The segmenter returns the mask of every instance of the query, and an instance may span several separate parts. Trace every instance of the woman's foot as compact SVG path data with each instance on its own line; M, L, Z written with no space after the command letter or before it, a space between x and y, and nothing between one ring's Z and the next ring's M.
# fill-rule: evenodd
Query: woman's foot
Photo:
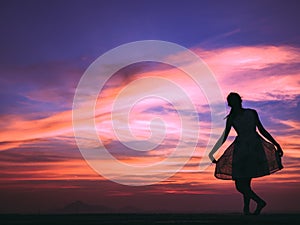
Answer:
M243 210L243 214L246 215L250 215L251 214L249 208L250 207L244 207Z
M253 215L259 215L264 207L266 206L266 202L262 201L263 202L257 203L257 206L255 212L254 211Z
M250 211L243 211L243 215L251 215Z

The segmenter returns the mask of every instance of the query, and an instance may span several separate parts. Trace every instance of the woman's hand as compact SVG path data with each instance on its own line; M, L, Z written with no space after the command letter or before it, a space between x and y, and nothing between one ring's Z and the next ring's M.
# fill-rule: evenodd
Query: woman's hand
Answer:
M282 157L283 155L283 151L280 145L278 143L276 146L279 156Z
M217 161L213 156L210 152L209 157L212 162L213 163L217 163Z

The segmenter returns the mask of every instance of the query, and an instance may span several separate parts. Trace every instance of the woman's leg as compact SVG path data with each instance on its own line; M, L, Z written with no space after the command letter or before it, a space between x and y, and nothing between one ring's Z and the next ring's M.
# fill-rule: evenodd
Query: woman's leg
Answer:
M244 179L237 179L239 180L235 180L235 184L236 188L243 196L244 204L243 213L246 215L250 214L249 209L250 202L250 198L246 193L245 189L247 188L247 181Z
M244 200L244 212L245 214L249 214L249 207L250 199L252 199L257 203L257 207L254 213L256 215L260 214L261 210L266 206L266 202L257 195L251 188L251 178L245 178L247 179L242 179L236 180L235 185L236 183L236 189L243 194Z
M257 205L256 209L254 213L255 215L259 215L262 209L266 206L266 202L262 199L252 190L251 185L251 178L249 178L248 180L247 178L246 185L246 189L245 189L248 196L252 199L257 203Z
M250 207L249 209L250 205L250 197L244 194L243 193L244 206L243 211L245 215L250 214Z

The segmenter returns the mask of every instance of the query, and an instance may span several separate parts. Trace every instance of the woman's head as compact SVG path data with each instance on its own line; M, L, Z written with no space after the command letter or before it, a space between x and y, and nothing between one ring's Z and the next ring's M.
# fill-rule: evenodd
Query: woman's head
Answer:
M228 106L233 107L231 108L241 107L242 105L242 101L241 96L237 93L231 92L227 97Z

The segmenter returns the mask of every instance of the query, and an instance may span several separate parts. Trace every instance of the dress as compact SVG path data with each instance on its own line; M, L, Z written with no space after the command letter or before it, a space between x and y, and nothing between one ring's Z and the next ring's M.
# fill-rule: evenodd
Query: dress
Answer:
M216 164L215 173L215 177L219 179L234 180L245 178L252 178L265 176L275 172L283 168L280 158L276 150L274 145L266 141L256 132L256 112L252 109L245 109L242 114L235 117L232 124L238 135L233 142L224 152Z

